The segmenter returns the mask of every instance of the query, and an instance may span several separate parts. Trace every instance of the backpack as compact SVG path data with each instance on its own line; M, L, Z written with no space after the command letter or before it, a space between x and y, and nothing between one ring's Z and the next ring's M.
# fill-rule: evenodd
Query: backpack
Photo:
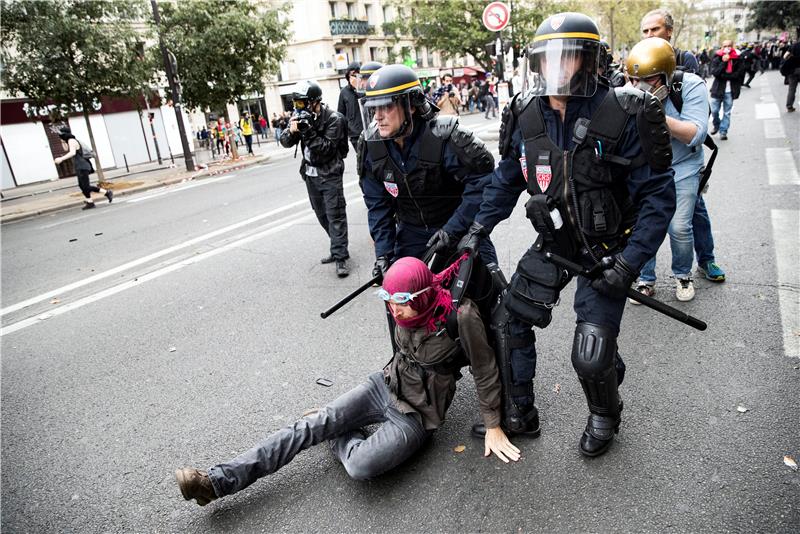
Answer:
M91 148L90 144L83 143L82 141L78 141L81 148L82 154L84 158L89 159L91 158L96 159L96 154Z
M711 135L707 133L702 144L711 150L711 155L707 163L701 169L700 175L701 177L698 189L698 195L702 193L710 178L713 166L718 152L718 148ZM679 114L682 109L683 101L681 92L682 90L683 76L684 72L680 70L676 70L673 75L672 85L670 89L669 97ZM709 104L709 116L711 113L711 109Z

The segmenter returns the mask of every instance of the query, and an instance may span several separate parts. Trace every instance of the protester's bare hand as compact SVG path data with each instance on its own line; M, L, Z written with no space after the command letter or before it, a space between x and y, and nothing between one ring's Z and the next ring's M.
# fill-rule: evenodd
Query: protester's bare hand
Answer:
M497 426L492 428L487 428L485 439L485 449L484 456L488 457L493 453L501 460L506 463L510 461L518 461L520 457L520 450L510 442L501 427Z
M728 54L724 54L722 57L722 61L725 62L729 61L730 57L730 55Z
M292 119L289 124L289 129L291 133L298 133L299 131L297 124L297 120L296 119Z

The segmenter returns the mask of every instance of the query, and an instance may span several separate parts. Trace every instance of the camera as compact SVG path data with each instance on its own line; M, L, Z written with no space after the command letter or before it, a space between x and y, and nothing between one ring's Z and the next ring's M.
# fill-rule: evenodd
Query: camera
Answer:
M296 120L298 131L304 132L311 128L311 123L314 119L314 115L308 111L302 110L296 110L293 115Z

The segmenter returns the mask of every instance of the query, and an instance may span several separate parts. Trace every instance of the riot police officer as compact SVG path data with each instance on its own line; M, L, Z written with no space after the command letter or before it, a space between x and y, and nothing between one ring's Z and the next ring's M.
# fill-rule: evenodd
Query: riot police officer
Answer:
M303 156L300 173L306 184L311 204L319 222L330 238L330 255L320 261L324 264L335 262L337 276L344 277L349 275L348 231L346 213L346 203L343 190L344 159L348 151L345 119L322 103L322 90L315 81L301 81L295 86L292 94L294 111L290 119L289 128L283 131L280 138L281 145L288 148L300 143Z
M347 84L341 90L337 110L341 114L345 117L347 125L347 135L354 149L357 148L358 139L363 128L359 104L359 100L364 94L364 87L366 83L366 79L379 68L384 65L377 62L369 62L361 65L357 62L349 64L345 72L345 77Z
M364 97L360 100L364 129L359 145L358 174L368 213L369 230L375 243L376 259L374 276L384 272L395 258L410 256L421 258L429 247L442 252L452 249L468 228L481 201L483 189L494 166L493 157L482 141L459 125L457 117L436 117L436 108L425 99L419 79L412 69L403 65L388 65L379 69L368 78ZM497 264L493 245L488 241L479 249L485 262Z
M578 278L574 306L577 317L571 360L587 399L590 415L580 442L580 452L593 457L607 451L619 426L622 403L617 392L624 375L624 365L617 351L617 339L627 291L641 267L656 251L665 235L675 207L670 141L661 104L656 97L631 87L611 89L597 78L600 40L596 23L580 13L560 13L547 18L538 28L528 52L537 81L530 92L515 97L503 113L500 137L501 159L470 230L458 246L472 249L511 213L521 193L526 190L531 195L525 210L539 237L522 257L493 319L504 394L503 424L510 433L539 435L539 423L532 382L535 372L536 357L534 327L547 328L561 291L573 276L547 260L548 251L589 267L606 262L596 279ZM477 424L472 430L479 434L483 429Z

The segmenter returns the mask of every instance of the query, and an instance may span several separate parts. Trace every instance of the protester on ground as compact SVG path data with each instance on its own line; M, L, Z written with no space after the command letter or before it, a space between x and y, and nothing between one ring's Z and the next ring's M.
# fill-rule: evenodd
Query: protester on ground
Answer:
M370 480L398 466L414 455L443 423L454 396L461 367L469 365L475 381L480 411L487 431L484 441L484 456L495 455L504 462L520 460L520 450L512 444L500 426L500 386L495 359L477 308L469 299L463 299L455 311L450 292L443 287L458 267L458 262L439 275L434 275L424 263L415 258L400 258L385 274L382 287L376 294L387 303L396 324L395 337L399 349L382 371L371 374L365 382L318 410L313 410L296 422L268 436L254 447L233 459L204 470L189 468L178 469L175 474L182 496L203 506L214 500L237 492L286 465L301 451L327 440L333 454L355 480ZM455 314L459 339L451 339L445 324L451 314ZM363 427L375 424L380 426L369 436Z

